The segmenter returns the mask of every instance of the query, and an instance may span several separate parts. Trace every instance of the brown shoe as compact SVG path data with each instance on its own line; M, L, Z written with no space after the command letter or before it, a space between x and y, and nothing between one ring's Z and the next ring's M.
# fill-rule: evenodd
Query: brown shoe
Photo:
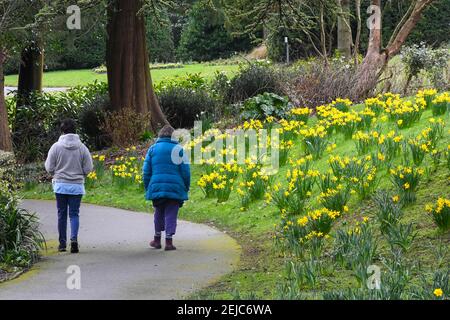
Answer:
M176 250L176 248L173 244L173 239L166 239L165 250L165 251L169 251Z
M161 241L161 237L159 236L155 236L153 241L150 242L150 246L156 249L160 249L162 248Z

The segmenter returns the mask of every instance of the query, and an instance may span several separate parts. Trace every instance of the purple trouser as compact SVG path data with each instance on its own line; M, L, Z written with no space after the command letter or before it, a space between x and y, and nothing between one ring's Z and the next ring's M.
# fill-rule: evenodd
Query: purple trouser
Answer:
M154 222L155 226L155 232L158 233L165 231L166 236L171 236L176 233L177 221L177 217L180 205L178 201L168 201L161 205L155 206Z

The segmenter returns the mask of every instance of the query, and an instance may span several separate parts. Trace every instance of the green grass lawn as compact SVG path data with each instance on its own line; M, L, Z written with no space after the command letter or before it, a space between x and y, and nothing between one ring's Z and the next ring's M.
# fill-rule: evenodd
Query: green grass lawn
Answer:
M195 294L194 298L276 298L276 288L283 276L285 258L273 243L274 224L279 223L279 213L275 206L259 201L252 204L248 211L240 211L241 204L236 192L232 193L229 201L219 204L213 199L204 199L204 195L196 183L203 172L201 167L194 165L192 169L192 183L190 197L181 211L181 218L192 221L216 226L220 229L229 232L242 246L243 252L238 270L222 278L218 283ZM435 170L431 170L431 160L428 155L422 167L429 168L429 173L421 182L416 203L406 208L403 222L413 222L417 229L418 235L411 250L408 254L408 258L421 263L429 268L435 266L436 260L431 247L437 247L438 241L443 241L448 250L450 234L440 235L430 218L425 212L424 207L427 202L434 201L440 196L448 197L450 193L450 172L443 163ZM123 190L111 186L111 179L107 177L87 193L84 202L146 212L151 212L150 204L144 200L142 190L132 186ZM343 289L355 286L355 281L346 269L324 277L315 287L304 287L305 297L318 297L318 292L339 288ZM350 213L342 218L343 223L351 223L357 218L361 219L364 214L376 225L374 207L370 201L360 201L354 196L349 203ZM331 137L331 142L336 142L337 148L331 153L342 156L356 156L354 141L345 139L339 134ZM53 199L50 184L35 186L22 194L26 198ZM411 128L399 130L405 138L417 134L427 126L432 115L430 110L424 112L420 122ZM450 119L447 113L445 118L446 124L444 137L438 144L442 149L450 143ZM391 188L391 184L386 168L380 171L381 180L378 188ZM328 154L314 163L314 168L324 173L328 169ZM298 142L290 155L293 159L300 158L304 153ZM279 181L284 181L288 165L282 168L275 178ZM381 124L384 134L394 128L391 122ZM379 250L382 255L387 251L387 244L381 241ZM319 192L317 186L314 190L316 196ZM401 162L399 157L395 163ZM312 205L318 204L313 200ZM317 121L313 117L312 122Z
M90 69L84 69L82 70L71 70L46 72L44 73L43 82L43 87L71 87L79 85L85 85L96 80L99 81L107 82L107 75L95 73ZM237 71L239 65L215 65L211 66L206 64L192 64L190 65L186 65L182 68L166 69L161 69L151 70L152 79L154 83L160 82L166 78L171 78L184 75L187 73L201 73L205 78L210 79L213 77L216 71L224 71L231 74ZM18 75L9 75L5 77L5 85L8 86L16 87L18 82Z

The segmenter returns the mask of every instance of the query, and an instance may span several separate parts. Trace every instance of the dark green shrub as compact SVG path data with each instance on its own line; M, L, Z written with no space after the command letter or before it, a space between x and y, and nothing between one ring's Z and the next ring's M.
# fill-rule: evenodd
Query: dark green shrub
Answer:
M239 73L230 81L229 88L225 98L228 103L237 103L266 92L269 92L281 95L283 94L283 92L279 82L279 77L275 69L271 68L267 63L253 63L240 67Z
M78 120L84 105L92 103L98 97L107 93L107 84L95 82L86 86L81 86L73 88L66 92L50 93L35 93L31 95L29 105L21 106L18 110L15 106L15 96L8 102L10 116L9 120L12 128L12 135L15 152L18 160L26 163L44 159L50 147L58 138L60 134L59 127L61 120L65 118L72 118Z
M172 33L171 23L169 19L168 13L164 9L160 13L158 20L155 15L146 15L146 32L147 44L149 55L149 62L171 62L175 61L175 48Z
M39 250L44 242L42 235L38 229L38 221L36 216L24 210L19 208L16 191L19 186L15 173L16 167L12 154L0 152L0 263L5 263L9 265L21 267L28 267L38 258Z
M169 122L176 128L192 128L194 124L194 121L209 118L216 119L220 111L220 106L217 100L212 97L204 90L194 90L182 87L169 87L159 92L158 97L161 107Z
M91 101L88 101L83 107L78 120L80 132L81 135L84 139L90 149L95 150L100 150L110 146L112 142L110 135L101 128L105 121L106 112L110 104L109 95L105 93L104 95L100 95Z
M46 171L44 166L44 162L40 161L38 162L21 165L16 168L15 172L17 179L20 183L21 187L25 190L30 190L37 186L40 182L41 183L51 182L51 177Z
M287 118L289 109L292 109L292 105L287 98L277 95L273 93L265 93L249 99L245 101L242 105L241 115L245 119L258 119L262 120L270 116L280 119L283 118Z
M195 61L207 61L219 58L226 58L231 56L237 51L245 51L251 48L251 42L248 36L233 36L225 27L225 17L221 8L217 8L219 2L212 3L208 0L200 0L195 3L189 13L188 23L183 28L177 55L179 59Z

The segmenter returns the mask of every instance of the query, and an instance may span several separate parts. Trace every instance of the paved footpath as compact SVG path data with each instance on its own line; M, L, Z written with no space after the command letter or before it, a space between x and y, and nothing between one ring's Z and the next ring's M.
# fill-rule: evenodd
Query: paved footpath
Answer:
M55 253L56 241L50 241L53 253L45 256L32 270L15 280L0 285L0 299L179 299L217 280L234 269L239 260L240 249L235 240L225 234L207 226L183 221L179 221L177 234L173 240L178 250L171 252L149 248L148 244L153 235L153 219L152 215L104 207L82 204L80 218L80 254ZM25 201L22 206L38 213L42 225L41 229L47 240L57 240L57 222L54 201ZM67 289L67 280L71 275L66 272L68 267L74 265L79 266L81 273L81 289Z

